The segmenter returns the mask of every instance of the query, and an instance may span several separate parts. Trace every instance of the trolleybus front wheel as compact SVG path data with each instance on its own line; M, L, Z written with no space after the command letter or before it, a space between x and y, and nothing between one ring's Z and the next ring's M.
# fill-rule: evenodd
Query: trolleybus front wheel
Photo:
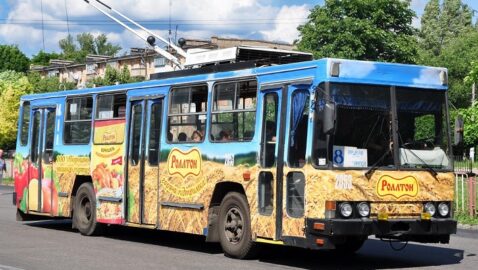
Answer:
M97 223L96 218L96 201L92 184L90 183L83 183L79 188L76 195L75 202L73 217L75 225L78 229L82 235L87 235L87 236L100 234L104 225Z
M242 259L246 259L254 257L257 253L257 247L252 238L249 208L246 197L242 194L235 192L231 192L226 195L222 201L219 214L219 236L221 245L226 256Z

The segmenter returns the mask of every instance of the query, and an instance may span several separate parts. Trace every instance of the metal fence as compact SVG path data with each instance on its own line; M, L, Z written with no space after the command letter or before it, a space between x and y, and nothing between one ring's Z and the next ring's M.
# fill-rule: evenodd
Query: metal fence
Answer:
M455 184L455 204L454 206L455 212L473 217L478 216L478 208L477 210L478 198L477 194L478 188L478 183L477 178L478 166L473 160L461 157L455 157L454 160Z

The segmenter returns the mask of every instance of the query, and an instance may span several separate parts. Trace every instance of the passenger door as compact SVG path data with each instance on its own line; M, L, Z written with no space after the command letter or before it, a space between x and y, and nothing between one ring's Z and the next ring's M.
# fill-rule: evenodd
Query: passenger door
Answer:
M158 213L159 209L158 204L159 170L160 146L160 138L162 121L163 101L162 97L141 97L130 101L130 117L128 143L127 195L127 221L132 223L154 225L158 224Z
M52 207L53 197L56 193L54 184L52 167L53 157L54 138L56 109L53 107L46 107L44 108L33 108L32 111L33 118L31 130L31 135L32 141L30 149L30 166L33 167L29 170L28 201L28 210L38 212L56 214L56 207Z
M282 189L283 169L284 153L283 149L284 137L284 132L279 132L284 130L285 118L286 108L287 104L282 101L287 92L287 88L277 88L263 91L262 108L263 108L262 123L262 131L260 161L260 168L258 179L258 211L256 225L254 229L260 237L277 239L281 230L280 225L282 214L282 207L276 207L282 205Z

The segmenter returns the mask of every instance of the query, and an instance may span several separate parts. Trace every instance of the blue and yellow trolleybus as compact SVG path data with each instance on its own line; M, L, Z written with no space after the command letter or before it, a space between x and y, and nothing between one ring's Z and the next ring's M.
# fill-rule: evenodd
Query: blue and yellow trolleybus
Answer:
M371 234L384 239L430 243L446 243L457 228L451 210L454 196L449 118L447 103L447 69L432 67L335 59L313 61L192 75L178 73L174 76L138 83L24 96L21 100L15 161L15 200L19 220L42 216L72 218L74 226L84 235L98 234L106 223L204 235L207 241L220 242L227 255L239 258L250 257L260 242L317 249L357 250Z

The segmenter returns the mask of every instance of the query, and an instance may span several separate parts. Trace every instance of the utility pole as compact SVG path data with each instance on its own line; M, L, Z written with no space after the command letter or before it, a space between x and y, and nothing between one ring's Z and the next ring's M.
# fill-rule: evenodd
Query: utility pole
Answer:
M476 98L476 84L475 81L472 85L472 104L470 105L474 106Z

